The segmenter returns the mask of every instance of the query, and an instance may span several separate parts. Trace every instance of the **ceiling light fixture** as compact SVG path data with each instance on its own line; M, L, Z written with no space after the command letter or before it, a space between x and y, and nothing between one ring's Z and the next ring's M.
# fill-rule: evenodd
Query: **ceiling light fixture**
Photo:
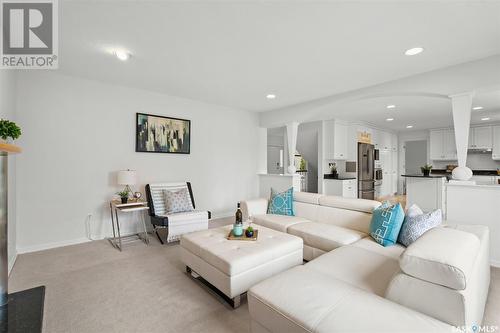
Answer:
M268 99L275 99L276 97L276 95L274 94L269 94L265 97Z
M115 50L114 53L117 58L122 61L125 61L129 59L131 55L129 52L122 50Z
M407 125L406 128L409 129L413 128L413 125Z
M485 117L480 119L483 121L487 121L491 119L489 117Z
M474 109L472 110L481 110L484 108L481 106L477 106L472 108Z
M387 118L386 121L390 122L394 120L394 118Z
M416 55L422 52L423 52L424 49L421 47L414 47L416 48L412 48L405 51L405 55L410 56Z
M396 107L395 105L387 105L386 109L387 108L388 109L392 109Z

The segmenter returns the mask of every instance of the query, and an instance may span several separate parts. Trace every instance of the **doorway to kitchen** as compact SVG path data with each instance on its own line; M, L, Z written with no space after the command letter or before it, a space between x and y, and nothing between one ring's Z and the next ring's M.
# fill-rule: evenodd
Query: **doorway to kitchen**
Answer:
M421 174L420 168L425 165L428 161L427 144L427 140L418 140L416 141L406 141L404 146L405 150L404 173L409 175L414 174ZM403 194L406 194L406 178L404 178Z

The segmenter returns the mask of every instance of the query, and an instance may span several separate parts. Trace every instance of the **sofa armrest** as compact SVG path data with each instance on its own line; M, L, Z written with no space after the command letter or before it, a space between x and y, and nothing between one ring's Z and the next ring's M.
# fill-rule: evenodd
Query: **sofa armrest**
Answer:
M243 217L244 221L251 219L252 219L253 216L267 213L268 204L268 200L263 198L257 198L259 199L254 199L242 201L240 203L241 211L242 209Z

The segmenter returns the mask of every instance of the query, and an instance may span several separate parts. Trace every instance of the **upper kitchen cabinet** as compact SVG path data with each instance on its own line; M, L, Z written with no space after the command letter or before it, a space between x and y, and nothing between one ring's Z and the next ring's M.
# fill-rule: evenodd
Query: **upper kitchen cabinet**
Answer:
M482 127L476 127L470 128L469 135L469 144L468 149L483 149L485 150L492 149L493 143L492 126L484 126Z
M444 129L440 130L430 130L430 160L457 160L457 155L454 131L449 129Z
M493 134L492 151L492 158L495 160L500 160L500 126L494 126L492 130Z
M348 126L348 124L335 120L329 120L324 122L324 143L325 159L330 159L343 160L347 159Z
M398 138L396 134L392 134L391 137L391 149L393 152L397 152L398 150Z
M384 131L380 131L379 134L379 144L378 149L383 150L392 150L392 134Z

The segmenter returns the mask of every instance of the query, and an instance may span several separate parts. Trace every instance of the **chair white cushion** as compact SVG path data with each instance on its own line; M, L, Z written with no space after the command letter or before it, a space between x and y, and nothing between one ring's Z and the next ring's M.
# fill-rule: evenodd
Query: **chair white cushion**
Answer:
M304 218L296 216L290 216L270 214L264 214L262 215L257 215L253 216L253 223L264 226L268 228L283 232L287 232L288 228L293 225L298 223L311 222Z
M305 265L309 268L337 279L359 288L378 295L384 297L387 287L396 273L400 271L398 258L394 258L386 256L358 247L347 245L327 253L312 261Z
M237 241L227 240L226 237L233 226L227 226L219 228L211 229L183 235L180 242L180 246L202 259L209 264L215 267L227 275L231 276L239 274L265 263L284 256L295 251L302 251L303 242L300 238L260 226L256 227L259 233L258 237L258 241Z
M309 222L305 223L299 223L288 226L287 232L293 235L300 237L304 240L304 244L326 251L330 251L339 247L353 243L366 236L366 234L355 230L340 227L323 223L313 222Z
M472 273L472 269L479 251L480 246L480 242L477 236L471 233L449 228L435 228L428 231L408 247L406 251L402 254L400 262L401 269L407 274L423 280L431 282L457 290L462 290L466 288L468 279Z
M379 201L363 199L353 198L349 198L338 196L323 196L319 198L319 204L322 206L332 207L363 212L372 213L373 210L381 205Z

